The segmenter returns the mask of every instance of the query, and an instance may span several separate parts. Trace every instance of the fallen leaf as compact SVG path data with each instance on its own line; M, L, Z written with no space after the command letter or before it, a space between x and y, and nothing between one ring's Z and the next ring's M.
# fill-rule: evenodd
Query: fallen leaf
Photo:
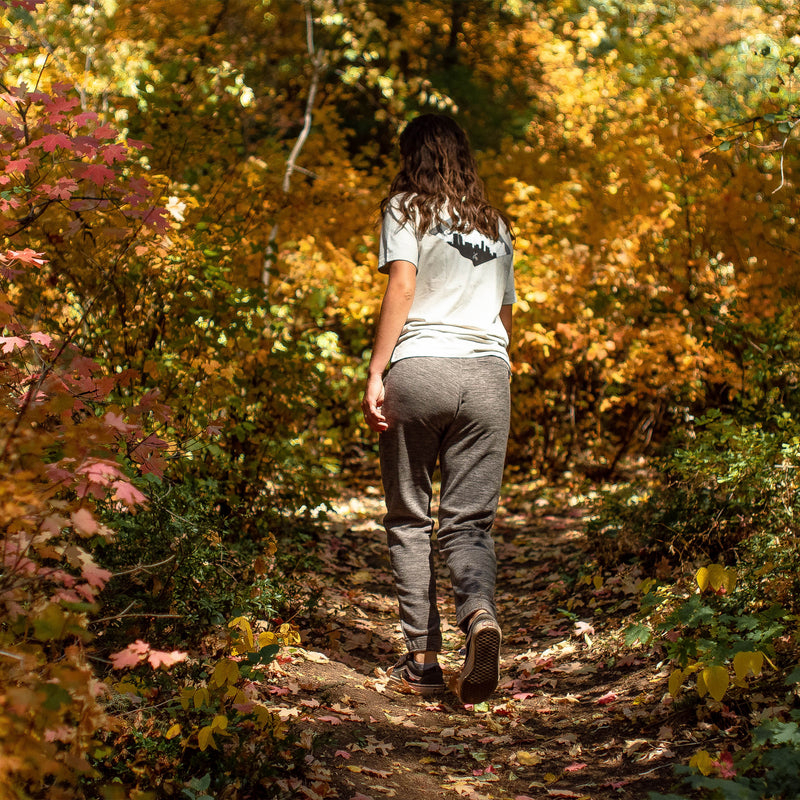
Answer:
M617 700L617 695L613 691L609 691L596 700L596 704L604 705L612 703Z
M520 750L515 753L516 759L521 765L528 766L532 766L541 763L542 758L538 753L531 751L526 751Z

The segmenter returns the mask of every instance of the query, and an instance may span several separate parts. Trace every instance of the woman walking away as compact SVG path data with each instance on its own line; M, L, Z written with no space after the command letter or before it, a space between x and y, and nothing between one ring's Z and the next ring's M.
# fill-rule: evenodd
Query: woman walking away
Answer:
M441 472L438 544L450 572L458 624L466 636L466 656L456 687L463 703L477 703L487 699L498 685L501 635L494 599L496 564L491 532L497 508L508 436L510 364L507 353L514 300L512 239L506 217L487 202L465 132L449 117L427 114L410 121L400 137L401 168L380 207L383 215L378 269L388 275L362 406L368 426L380 433L380 457L387 511L384 519L407 653L390 671L390 681L422 695L444 690L444 678L436 657L442 646L431 537L434 524L431 514L432 477L438 460Z

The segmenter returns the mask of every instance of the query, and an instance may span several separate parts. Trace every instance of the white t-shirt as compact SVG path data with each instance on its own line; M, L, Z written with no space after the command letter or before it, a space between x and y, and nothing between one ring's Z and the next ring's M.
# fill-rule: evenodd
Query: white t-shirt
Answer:
M383 218L379 252L379 272L388 273L388 263L397 260L411 261L417 268L415 296L391 359L392 363L405 358L422 356L445 357L468 357L497 356L509 363L507 352L508 338L499 316L501 306L515 303L512 241L506 228L501 223L500 238L496 241L475 230L468 233L453 232L450 220L418 235L412 222L401 223L395 197Z

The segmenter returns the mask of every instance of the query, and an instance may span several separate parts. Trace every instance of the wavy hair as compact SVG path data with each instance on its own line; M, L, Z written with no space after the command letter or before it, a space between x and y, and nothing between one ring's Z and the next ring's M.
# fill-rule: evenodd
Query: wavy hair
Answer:
M511 227L506 216L487 201L483 182L478 175L475 162L466 133L455 121L444 115L424 114L410 121L398 139L403 166L390 185L389 193L381 202L381 214L385 214L391 202L396 198L401 222L412 221L420 234L427 231L436 224L444 223L451 219L453 230L467 233L475 229L494 240L500 239L501 221L511 234Z

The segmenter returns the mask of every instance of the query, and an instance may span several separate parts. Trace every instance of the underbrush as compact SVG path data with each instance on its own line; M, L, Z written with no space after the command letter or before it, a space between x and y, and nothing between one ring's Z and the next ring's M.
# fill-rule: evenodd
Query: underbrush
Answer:
M698 723L717 718L730 741L719 751L700 750L678 773L680 793L651 795L652 800L796 798L800 758L798 695L800 650L796 627L800 605L800 419L794 396L796 343L786 341L778 348L753 348L747 356L754 380L747 397L739 397L723 410L711 409L675 435L656 464L657 478L619 487L603 495L587 532L602 565L636 562L652 577L645 582L639 620L627 630L627 644L646 643L672 667L668 689L675 702L694 709Z
M125 671L123 678L110 677L105 683L107 703L114 713L115 725L98 741L91 756L93 775L84 779L84 795L109 798L202 797L269 797L276 793L276 777L286 778L300 769L305 752L298 744L298 738L273 708L268 690L270 666L282 647L300 642L295 627L285 623L274 630L263 624L256 627L241 616L207 638L200 653L173 666L169 672L153 669L129 647L118 668Z
M315 554L306 546L316 534L313 520L297 518L289 526L276 510L255 514L248 503L236 503L220 491L217 480L187 476L180 482L158 483L148 491L148 504L134 515L120 512L107 504L103 520L116 532L113 541L101 544L96 552L98 561L115 576L101 597L105 616L103 634L108 647L130 636L132 625L139 635L152 632L163 644L175 642L189 645L209 629L242 614L262 620L291 617L315 600L292 576L313 567Z
M304 753L295 734L272 709L268 672L283 647L300 643L292 618L316 602L312 591L295 578L315 563L309 544L317 534L315 521L305 514L288 519L275 508L254 515L251 503L236 502L217 479L187 475L180 483L154 482L148 490L148 503L133 516L106 504L103 519L117 534L95 552L99 562L114 575L101 596L103 616L93 622L99 634L94 649L114 664L104 680L105 703L113 722L91 752L92 776L84 779L85 795L111 797L271 797L278 779L299 771ZM154 661L147 641L164 648Z

